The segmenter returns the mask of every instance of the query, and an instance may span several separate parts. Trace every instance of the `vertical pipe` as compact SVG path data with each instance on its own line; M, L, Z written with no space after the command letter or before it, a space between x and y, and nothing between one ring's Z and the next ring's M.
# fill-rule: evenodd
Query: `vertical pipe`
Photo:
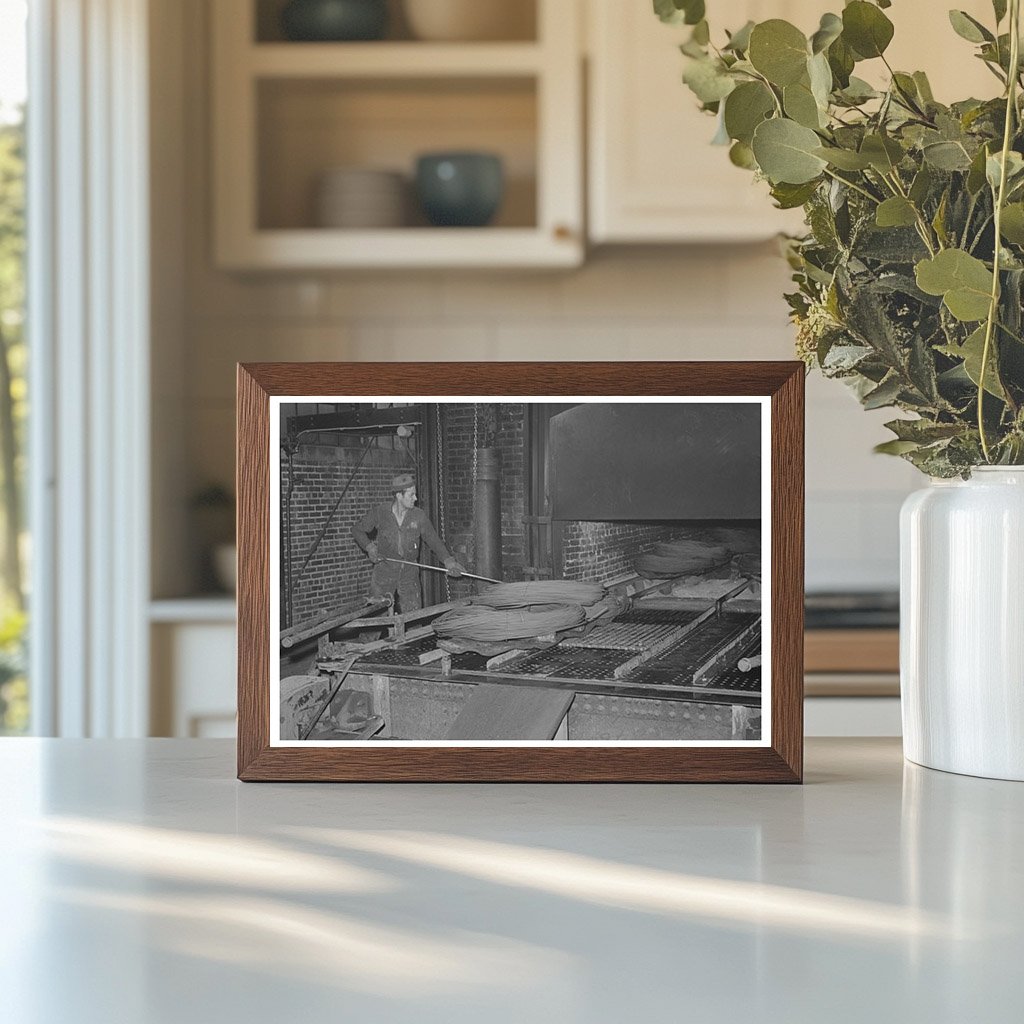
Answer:
M477 470L474 495L474 528L476 559L475 571L479 574L502 580L502 551L500 485L500 461L497 449L488 447L477 449Z

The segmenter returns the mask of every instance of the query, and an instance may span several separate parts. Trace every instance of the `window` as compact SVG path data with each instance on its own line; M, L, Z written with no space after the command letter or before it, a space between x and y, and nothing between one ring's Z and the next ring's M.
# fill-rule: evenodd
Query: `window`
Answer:
M0 0L0 734L24 733L29 727L29 706L26 648L27 625L26 562L29 555L25 510L25 450L27 409L25 319L25 208L26 0Z

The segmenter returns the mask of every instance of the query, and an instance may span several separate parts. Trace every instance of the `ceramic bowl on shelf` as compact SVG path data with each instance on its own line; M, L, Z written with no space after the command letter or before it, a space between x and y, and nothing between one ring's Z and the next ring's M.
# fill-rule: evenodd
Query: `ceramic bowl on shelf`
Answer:
M316 221L318 228L363 229L397 228L405 225L408 202L408 184L404 175L393 171L359 167L339 167L324 172L319 181L316 198Z
M281 11L281 25L286 39L293 41L368 41L382 38L387 28L388 16L387 0L290 0Z
M408 24L415 37L424 41L478 41L517 40L529 38L533 35L533 8L530 0L414 0L404 0L403 5Z
M478 227L487 225L496 215L504 195L504 174L502 159L495 154L480 152L445 152L426 154L419 157L416 168L416 191L423 210L431 225L450 227Z

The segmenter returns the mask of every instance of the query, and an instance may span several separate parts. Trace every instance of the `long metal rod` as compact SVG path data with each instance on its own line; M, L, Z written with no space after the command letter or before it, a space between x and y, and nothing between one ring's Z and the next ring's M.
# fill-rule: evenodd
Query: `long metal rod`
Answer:
M328 515L317 537L312 544L297 574L290 581L290 593L294 590L301 581L306 570L330 526L337 511L345 497L361 466L372 446L372 440L364 448L342 491Z
M396 558L386 557L383 561L398 563L417 567L431 571L447 573L449 571L442 567L432 566L427 564L414 562ZM463 571L458 576L463 577L476 579L492 583L500 584L502 581L488 577Z
M306 741L337 694L355 662L361 655L357 653L349 657L339 672L339 677L329 694L317 713L303 733L299 737L301 741Z

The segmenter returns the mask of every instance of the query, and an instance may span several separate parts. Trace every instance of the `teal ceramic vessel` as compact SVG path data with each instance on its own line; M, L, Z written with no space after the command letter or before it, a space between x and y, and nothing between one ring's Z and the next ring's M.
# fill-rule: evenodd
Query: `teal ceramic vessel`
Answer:
M477 152L448 152L427 154L418 158L416 172L416 189L422 207L430 223L436 226L469 227L485 226L491 221L499 209L504 193L504 172L501 158L493 154Z
M281 13L282 30L287 39L294 41L367 41L381 39L386 32L388 17L387 0L290 0Z

